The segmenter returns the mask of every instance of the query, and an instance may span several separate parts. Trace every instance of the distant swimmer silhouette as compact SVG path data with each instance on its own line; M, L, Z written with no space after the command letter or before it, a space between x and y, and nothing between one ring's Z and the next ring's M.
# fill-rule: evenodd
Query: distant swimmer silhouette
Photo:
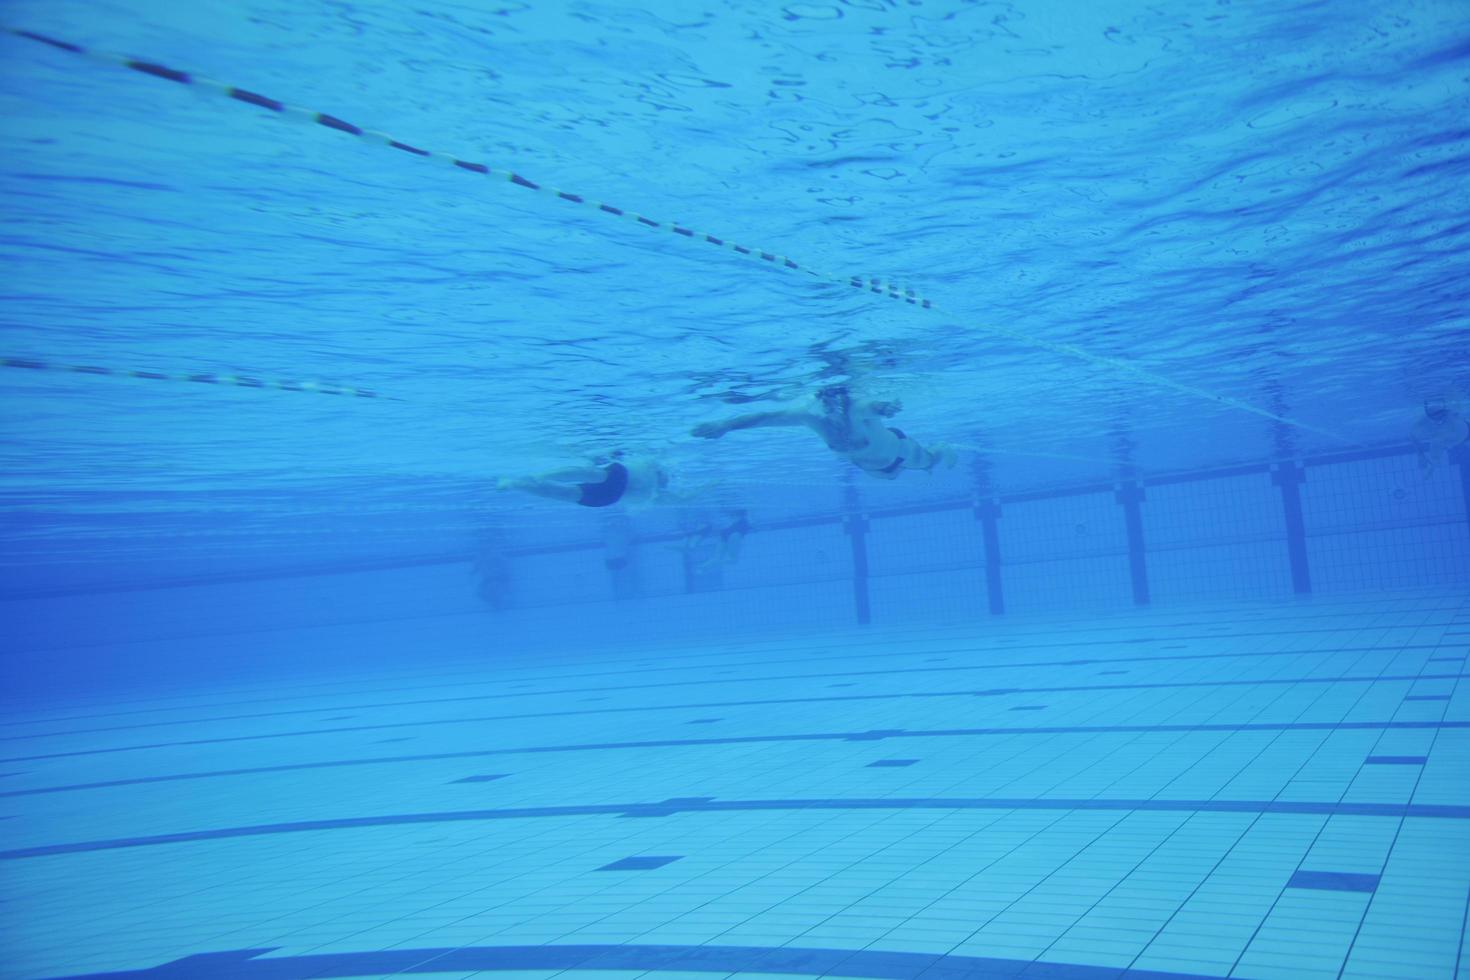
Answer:
M885 423L903 407L896 401L854 401L845 385L824 387L817 395L812 410L799 409L749 414L718 422L703 423L691 431L694 436L716 440L733 430L762 427L804 426L815 432L832 451L846 458L859 468L879 479L894 479L905 470L931 471L940 462L951 468L956 460L954 450L939 443L927 449L900 430Z
M1470 423L1466 419L1463 408L1458 399L1441 397L1427 400L1424 404L1423 414L1416 422L1412 431L1412 437L1418 450L1418 460L1421 472L1426 479L1430 478L1447 452L1457 446L1470 443Z
M669 474L661 465L650 459L613 460L605 465L567 468L521 479L504 478L498 482L497 489L504 491L513 490L588 507L608 507L620 502L637 503L651 503L668 494Z
M677 549L684 553L687 561L695 571L707 571L720 565L733 564L738 561L745 537L753 530L745 508L730 511L731 522L721 527L716 527L712 521L706 521L686 533Z

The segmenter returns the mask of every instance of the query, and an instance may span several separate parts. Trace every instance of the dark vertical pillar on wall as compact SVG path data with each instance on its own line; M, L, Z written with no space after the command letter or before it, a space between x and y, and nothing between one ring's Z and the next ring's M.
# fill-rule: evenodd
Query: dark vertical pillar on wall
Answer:
M1280 488L1284 512L1289 562L1294 593L1307 596L1312 591L1306 543L1306 535L1301 501L1300 486L1305 480L1305 470L1295 462L1287 461L1274 465L1272 472L1272 482Z
M844 526L850 540L852 558L855 611L857 622L861 625L868 625L870 621L870 608L868 584L869 571L866 544L867 519L863 516L856 513L845 518Z
M1467 529L1470 529L1470 444L1463 444L1450 450L1450 459L1459 469L1462 492L1464 500Z
M976 518L981 522L983 537L988 610L993 615L1002 615L1005 610L1002 584L998 524L1001 508L999 502L993 499L978 503L975 507Z
M1132 480L1120 485L1114 496L1124 509L1130 574L1133 598L1136 605L1147 605L1150 601L1141 506L1144 496L1144 489Z

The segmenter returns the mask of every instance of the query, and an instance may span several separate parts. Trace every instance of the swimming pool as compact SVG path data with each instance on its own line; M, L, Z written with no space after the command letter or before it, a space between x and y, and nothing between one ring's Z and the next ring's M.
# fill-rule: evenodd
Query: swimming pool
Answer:
M790 4L143 3L15 0L0 34L6 310L0 356L0 559L6 758L0 774L8 975L333 976L698 972L852 976L1457 976L1468 895L1462 659L1470 646L1470 452L1454 443L1470 387L1464 111L1470 18L1457 4L1024 4L875 0Z

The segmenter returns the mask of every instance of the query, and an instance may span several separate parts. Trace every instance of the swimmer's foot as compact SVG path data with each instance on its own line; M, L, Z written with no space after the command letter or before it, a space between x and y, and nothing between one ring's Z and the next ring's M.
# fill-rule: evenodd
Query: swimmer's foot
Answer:
M957 455L954 449L949 445L941 443L931 446L928 451L930 456L929 465L925 467L926 472L931 472L942 463L946 469L951 469L956 465Z

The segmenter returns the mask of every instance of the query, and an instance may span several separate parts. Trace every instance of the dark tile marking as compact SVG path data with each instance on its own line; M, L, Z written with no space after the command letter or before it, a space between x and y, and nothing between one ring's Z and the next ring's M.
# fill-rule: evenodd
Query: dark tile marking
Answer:
M66 730L19 735L0 735L0 742L94 733L195 725L207 720L211 722L315 714L324 708L302 708L217 716L206 719L196 718ZM970 664L940 667L914 667L860 671L845 670L837 675L830 673L767 675L744 678L750 681L780 681L830 678L834 676L873 676L920 673L947 673L976 670L1005 669L1028 669L1082 663L1086 661L1038 661L997 664ZM510 699L531 696L608 692L608 687L555 688L537 691L520 690L543 682L522 681L509 685L510 693L429 698L344 705L338 710L355 710ZM1373 677L1269 679L1257 681L1190 682L1141 685L1147 687L1225 686L1247 684L1280 684L1349 682L1391 680L1458 679L1467 675L1461 674ZM1297 656L1301 651L1260 651L1252 653L1199 654L1114 658L1106 662L1143 662L1188 660L1237 659L1249 657ZM684 680L622 686L613 689L622 692L725 683L720 680ZM889 695L869 695L865 697L933 697L974 692L948 691ZM1066 690L1110 690L1118 688L1075 687L1026 689L1039 692ZM1335 652L1381 652L1379 647L1340 647ZM483 716L470 721L528 717L548 717L552 715ZM1411 645L1399 649L1436 649L1435 645ZM749 704L795 703L784 701L734 702ZM184 745L202 744L197 742L162 743ZM696 707L700 704L686 704L668 707ZM411 721L405 725L426 724Z
M884 759L869 763L867 767L907 767L913 765L920 760L915 759Z
M1450 695L1409 695L1404 698L1405 701L1446 701L1450 700Z
M1096 726L1035 726L1020 728L983 728L927 730L877 730L853 733L815 733L795 735L739 736L699 739L669 739L603 743L580 743L324 761L270 766L171 774L46 787L14 791L0 791L0 798L198 779L329 768L475 758L503 755L674 747L817 741L870 741L893 737L918 737L922 738L1070 734L1187 733L1224 732L1443 730L1470 729L1470 721L1423 721L1200 724ZM412 737L382 740L376 743L410 741ZM723 719L696 719L689 724L719 721Z
M923 953L801 947L631 945L556 945L528 946L470 946L431 948L398 948L376 951L279 955L256 961L258 957L277 951L270 947L195 954L153 968L75 976L72 980L158 980L180 977L229 977L238 980L280 980L297 977L321 978L401 975L442 972L599 970L650 973L677 971L697 972L714 976L734 974L789 974L814 977L831 975L890 980L1035 977L1056 980L1118 980L1119 968L1038 961ZM1133 969L1127 971L1128 980L1219 980L1205 975Z
M836 683L828 685L828 687L833 689L840 688L850 688L856 686L854 683Z
M399 743L414 740L414 737L410 736L402 737L378 740L371 744L382 744Z
M335 716L326 718L321 720L328 721L339 721L350 720L356 717L355 715L345 715L343 716Z
M923 662L930 663L934 663L947 662L951 658L943 657L938 657L934 658L929 658Z
M1048 706L1042 705L1025 705L1021 706L1015 706L1009 709L1012 711L1036 711L1043 710Z
M1123 670L1115 670L1111 671L1104 671L1100 672L1099 676L1122 675L1129 673L1129 671Z
M843 741L874 741L905 734L905 730L870 730L865 732L847 734L843 736Z
M689 724L709 724L718 722L722 720L721 718L697 718L686 723Z
M1380 875L1370 874L1323 871L1310 871L1300 870L1295 872L1288 882L1286 887L1307 889L1372 893L1376 890L1380 879Z
M580 703L591 703L608 701L611 698L604 696L592 697L580 699Z
M676 797L654 804L637 804L618 815L622 818L630 818L635 819L667 817L714 801L714 797Z
M1401 817L1470 820L1470 805L1218 800L964 798L879 798L732 800L691 798L666 800L661 803L602 804L404 813L230 827L156 835L52 844L0 851L0 861L201 841L332 830L534 818L667 816L677 813L726 813L733 812L921 810L1054 810L1249 813Z
M473 775L452 781L453 784L472 783L484 783L506 778L510 774L485 774L481 775Z
M1404 756L1372 755L1365 760L1366 764L1391 765L1423 765L1428 761L1426 756Z
M682 856L642 856L626 858L601 867L595 870L602 871L647 870L659 868L680 860Z

